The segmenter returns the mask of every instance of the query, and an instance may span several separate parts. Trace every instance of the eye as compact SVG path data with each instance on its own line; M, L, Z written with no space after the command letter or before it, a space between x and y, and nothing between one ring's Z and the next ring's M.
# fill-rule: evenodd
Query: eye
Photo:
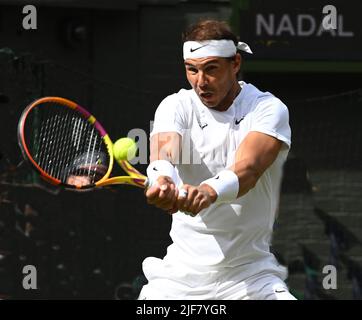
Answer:
M189 73L196 74L198 71L196 68L192 67L187 67L187 70Z
M211 66L207 66L205 70L206 72L210 72L214 71L219 67L215 65L209 65Z

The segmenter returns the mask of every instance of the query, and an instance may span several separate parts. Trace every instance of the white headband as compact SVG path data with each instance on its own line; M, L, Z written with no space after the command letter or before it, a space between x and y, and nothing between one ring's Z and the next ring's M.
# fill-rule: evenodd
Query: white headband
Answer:
M231 57L235 55L237 50L238 49L246 52L252 54L250 47L244 42L238 42L237 47L232 40L208 40L206 41L186 41L183 46L183 54L184 60L189 59L209 57L213 56L218 57Z

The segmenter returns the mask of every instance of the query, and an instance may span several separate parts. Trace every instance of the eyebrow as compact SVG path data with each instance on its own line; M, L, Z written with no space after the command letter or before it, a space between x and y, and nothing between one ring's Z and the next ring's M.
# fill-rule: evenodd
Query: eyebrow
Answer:
M200 66L204 67L210 64L219 64L218 60L214 59L216 60L213 60L209 61L204 64L203 64ZM185 66L195 67L197 66L190 63L186 62L185 62Z

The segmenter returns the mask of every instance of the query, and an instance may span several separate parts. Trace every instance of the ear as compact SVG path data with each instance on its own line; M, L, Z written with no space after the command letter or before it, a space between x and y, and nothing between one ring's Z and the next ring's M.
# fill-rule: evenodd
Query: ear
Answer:
M236 53L235 58L233 62L233 70L236 75L240 70L242 61L242 57L241 57L240 53Z

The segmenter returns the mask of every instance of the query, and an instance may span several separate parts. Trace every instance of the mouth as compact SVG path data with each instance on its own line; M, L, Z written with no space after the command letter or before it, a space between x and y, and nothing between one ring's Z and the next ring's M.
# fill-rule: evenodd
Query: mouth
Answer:
M199 96L204 99L208 100L208 99L212 98L213 94L214 93L208 92L202 92L204 93L199 93Z

